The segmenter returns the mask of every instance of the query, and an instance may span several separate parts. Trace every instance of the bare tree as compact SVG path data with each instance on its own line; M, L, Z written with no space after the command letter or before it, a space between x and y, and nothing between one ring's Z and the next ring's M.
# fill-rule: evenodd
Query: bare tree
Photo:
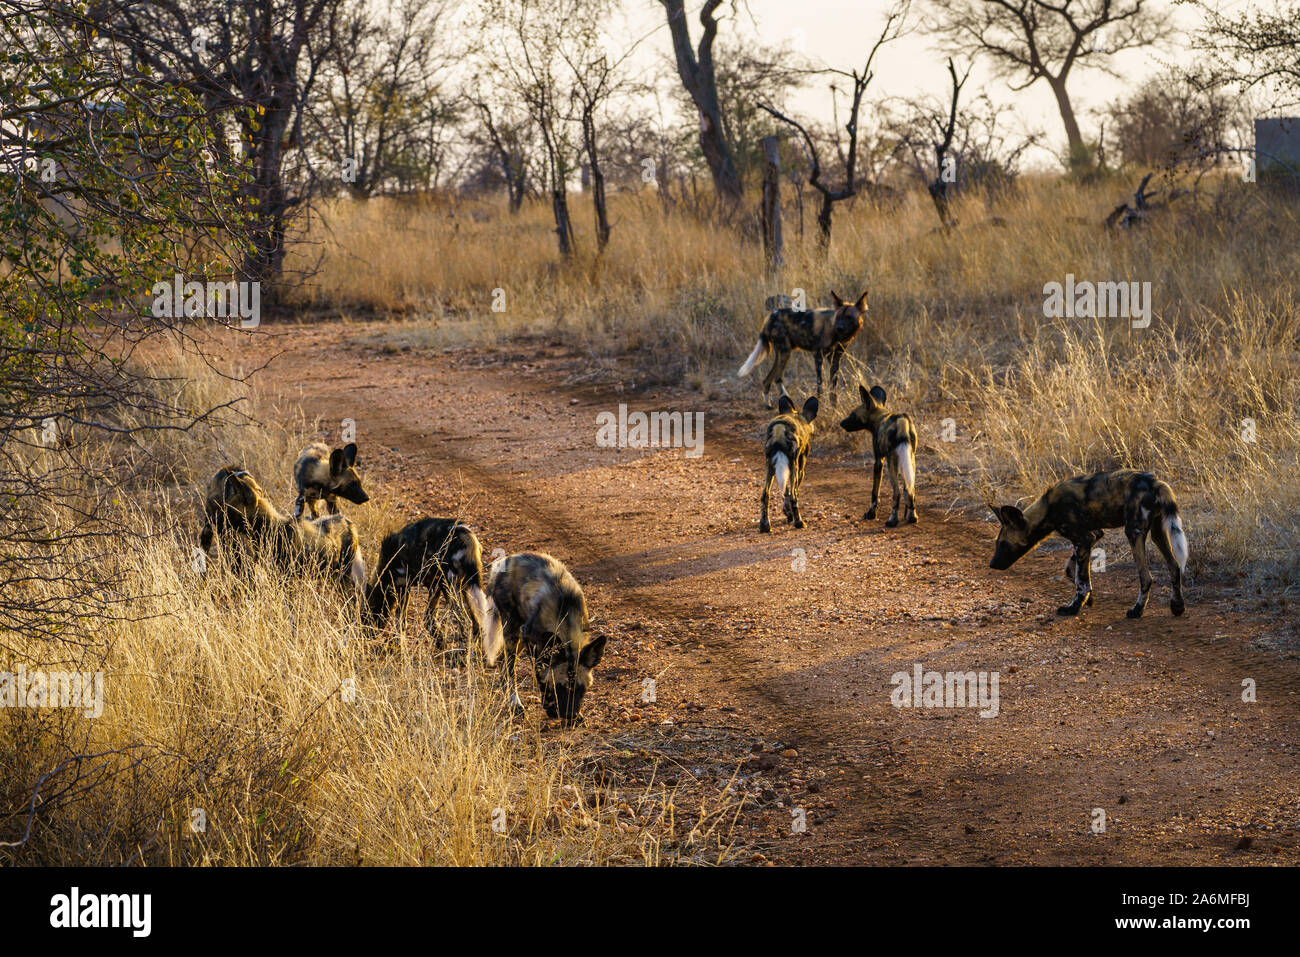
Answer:
M1171 21L1156 0L930 0L933 15L930 29L940 37L941 47L955 55L984 54L998 73L1010 81L1014 90L1022 90L1042 78L1052 90L1066 133L1071 165L1087 163L1087 151L1067 85L1076 68L1113 72L1108 59L1121 51L1157 45L1171 34Z
M810 167L808 182L822 195L818 219L821 245L824 251L830 244L834 204L854 197L859 189L856 174L859 133L859 114L864 93L874 77L872 66L879 49L903 34L910 0L901 0L887 13L885 24L869 52L862 70L845 71L829 68L821 72L847 78L851 83L851 99L846 129L848 141L843 153L844 163L844 181L840 187L832 187L823 180L824 169L817 145L806 126L786 115L770 104L761 104L763 109L782 122L794 128L800 135L807 151Z
M487 83L479 76L469 84L465 97L482 125L477 135L481 146L490 158L490 164L507 190L508 210L512 215L518 213L527 193L530 169L529 159L530 149L529 124L526 116L511 109L508 104L496 105L483 89Z
M743 191L742 181L730 147L726 139L715 71L713 47L718 34L718 20L715 14L724 0L706 0L699 15L702 31L697 47L693 48L683 0L659 0L665 10L672 41L678 74L698 113L700 147L710 171L716 193L731 204L739 204Z
M562 46L561 53L571 73L571 99L581 131L582 148L593 202L598 253L603 251L609 242L611 231L607 208L605 176L598 133L598 124L609 100L622 86L620 71L627 58L636 47L635 42L616 56L605 51L610 41L600 33L599 24L609 11L605 0L569 0L563 12L572 40Z
M290 219L306 205L320 184L303 148L304 124L315 85L334 48L343 0L169 0L159 3L142 3L135 0L95 0L89 8L100 42L128 52L132 66L197 94L209 112L216 146L225 160L236 160L246 172L243 199L254 236L241 266L246 279L272 283L281 279Z
M982 188L987 203L1014 186L1023 154L1042 140L1041 131L1008 132L1001 121L1004 114L1014 112L1008 104L995 104L985 92L977 95L963 107L958 104L969 70L959 78L950 60L950 94L947 99L929 98L902 103L884 125L884 137L892 142L889 157L912 171L927 186L943 226L955 225L949 213L952 192Z
M326 64L328 72L316 110L309 115L309 124L319 135L314 148L325 157L328 167L353 194L364 197L395 183L421 181L428 184L441 160L442 133L455 117L452 99L443 93L444 78L454 59L450 47L443 40L451 10L450 0L399 0L390 7L380 8L363 0L349 0L340 18L339 37Z

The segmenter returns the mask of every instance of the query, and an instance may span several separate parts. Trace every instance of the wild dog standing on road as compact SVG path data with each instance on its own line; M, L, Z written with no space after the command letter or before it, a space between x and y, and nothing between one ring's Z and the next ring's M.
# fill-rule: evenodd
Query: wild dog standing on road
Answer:
M294 518L301 517L305 505L309 505L312 517L318 517L317 502L323 498L326 503L327 514L339 514L335 496L340 496L355 504L363 504L368 501L368 496L362 488L359 476L355 469L357 445L350 442L342 448L331 451L322 443L316 442L304 449L294 467L294 477L298 490L293 513Z
M781 395L787 395L783 382L783 374L793 350L802 349L813 353L818 384L817 395L821 396L823 389L822 363L826 355L830 357L831 401L835 401L835 390L841 358L850 343L861 329L867 309L867 291L855 302L844 301L832 290L832 308L810 310L776 309L771 312L760 332L756 346L737 374L741 377L746 376L761 359L775 350L774 362L763 380L764 403L770 406L769 394L773 383L778 384Z
M883 467L887 464L893 492L892 512L885 526L892 527L899 525L900 483L903 496L905 523L916 523L915 491L917 434L912 419L905 413L889 413L884 406L888 396L879 384L869 391L859 383L861 405L839 424L848 432L867 430L871 431L874 460L871 506L863 517L868 520L875 520Z
M465 601L470 609L474 638L482 639L488 616L488 602L483 587L482 555L480 542L469 527L453 519L424 518L387 535L382 541L375 581L367 587L367 608L370 625L385 629L396 614L400 631L403 625L408 597L412 586L422 585L430 591L424 621L426 628L441 649L443 643L435 628L435 617L442 600Z
M1076 583L1075 599L1057 609L1060 615L1074 615L1092 602L1090 575L1091 551L1107 528L1124 527L1138 566L1140 591L1136 604L1126 613L1130 619L1142 616L1152 582L1146 554L1146 541L1149 534L1168 563L1171 575L1171 612L1177 616L1186 610L1181 586L1189 550L1172 489L1150 473L1127 469L1070 478L1051 488L1023 512L1011 505L991 506L1001 525L990 567L1004 571L1051 533L1057 532L1076 546L1066 572Z
M802 482L814 427L812 423L818 411L819 403L817 397L808 397L800 413L795 413L793 402L785 394L779 400L778 416L769 422L765 434L766 473L761 500L760 532L770 532L769 513L770 491L775 481L778 496L783 494L783 511L788 522L792 522L796 528L804 528L805 524L799 511L798 496Z
M216 535L232 536L232 556L237 564L250 555L266 554L283 567L293 569L312 567L352 587L361 597L365 585L366 573L355 528L350 520L340 514L310 520L286 517L277 510L248 471L228 465L218 471L209 484L205 504L205 523L200 535L200 546L209 553Z
M513 672L520 642L533 659L536 677L547 716L571 723L578 719L584 696L592 684L592 671L601 659L606 642L605 635L592 636L583 590L561 562L543 553L524 552L496 560L490 568L489 596L492 603L483 643L489 665L504 651L503 677L513 708L522 711Z

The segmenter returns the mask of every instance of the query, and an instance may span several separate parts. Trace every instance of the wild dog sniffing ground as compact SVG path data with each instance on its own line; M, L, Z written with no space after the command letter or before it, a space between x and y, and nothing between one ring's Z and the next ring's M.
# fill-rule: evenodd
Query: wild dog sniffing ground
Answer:
M1300 637L1286 609L1259 605L1229 577L1198 576L1189 584L1187 614L1127 619L1135 572L1119 535L1104 572L1093 571L1094 604L1076 619L1056 616L1068 543L1042 547L1005 574L988 569L997 523L976 513L976 489L944 460L925 427L935 408L908 403L921 425L919 524L890 530L860 520L871 478L861 448L814 440L801 502L809 527L758 536L752 520L762 481L761 431L769 416L750 387L591 386L589 359L562 335L446 352L409 347L410 323L316 323L276 328L276 338L238 338L229 346L236 362L287 349L284 364L270 368L267 390L310 410L323 423L354 417L374 498L393 501L399 521L454 510L479 531L485 552L547 549L572 569L609 641L577 730L539 729L539 741L568 743L582 755L582 769L622 791L664 785L675 788L677 809L729 794L730 861L745 863L1297 863L1300 769L1293 723L1300 686ZM596 443L597 417L623 402L633 408L705 411L704 455L695 460L676 448L609 448ZM998 716L981 719L978 708L895 708L895 676L923 671L998 673ZM531 713L540 711L536 689L521 669L520 690ZM1167 595L1167 581L1154 562L1156 600ZM1208 545L1189 521L1191 549Z

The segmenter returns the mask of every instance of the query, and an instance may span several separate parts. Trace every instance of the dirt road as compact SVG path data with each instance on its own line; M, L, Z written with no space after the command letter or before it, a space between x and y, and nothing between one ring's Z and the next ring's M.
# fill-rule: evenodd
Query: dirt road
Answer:
M814 452L802 498L808 528L797 532L774 514L774 535L756 532L764 411L755 402L705 401L700 393L565 385L585 369L581 360L548 343L442 355L383 349L368 326L313 325L232 346L239 362L281 353L259 380L325 423L354 418L371 492L401 502L404 516L457 514L478 528L486 550L545 549L570 564L610 642L580 730L598 746L606 769L632 787L649 779L723 788L739 767L735 788L749 796L733 833L739 862L923 864L1031 863L1166 864L1300 862L1300 649L1291 620L1244 611L1228 587L1193 583L1185 618L1169 615L1162 563L1146 618L1127 620L1137 579L1127 547L1113 547L1107 572L1095 576L1095 605L1076 621L1053 614L1072 587L1060 578L1067 552L1043 548L1004 574L987 568L995 526L978 515L946 508L963 492L923 449L919 459L920 525L892 530L860 520L870 492L861 454ZM598 448L595 417L623 402L634 409L705 412L703 455L689 459L682 449ZM896 708L891 675L924 671L998 673L998 714L981 718L978 707ZM537 711L531 676L521 668L521 686ZM1253 680L1257 701L1242 701L1245 680ZM655 701L642 701L652 678Z

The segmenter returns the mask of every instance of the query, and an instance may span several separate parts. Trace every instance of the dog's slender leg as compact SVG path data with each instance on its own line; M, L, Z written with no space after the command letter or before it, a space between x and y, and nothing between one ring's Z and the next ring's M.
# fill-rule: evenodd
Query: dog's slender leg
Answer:
M918 522L915 499L915 478L916 474L915 447L914 443L909 443L908 453L910 465L911 482L904 482L904 490L906 497L905 522L911 524Z
M817 395L819 400L823 393L823 353L819 350L814 350L813 354L817 381Z
M1076 561L1073 552L1067 562L1063 576L1067 581L1075 582L1075 573ZM1091 555L1091 550L1104 536L1104 531L1100 530L1096 530L1091 533L1091 541L1089 549Z
M763 389L765 406L771 406L769 395L772 387L778 380L784 368L785 363L788 359L789 353L780 347L774 347L772 364L764 378Z
M770 491L774 478L774 472L770 458L768 461L765 481L761 497L761 507L759 529L760 533L770 533L769 510Z
M863 518L867 520L874 520L876 516L878 504L879 491L884 463L880 457L876 457L874 461L873 470L873 481L871 501L871 505L868 511L864 514Z
M1151 535L1169 568L1171 576L1171 593L1170 608L1174 615L1182 615L1185 609L1185 604L1182 588L1183 573L1177 561L1163 520L1157 516L1152 516Z
M514 714L518 716L524 714L524 708L521 700L518 695L515 674L515 669L519 640L519 628L514 622L507 622L505 630L505 641L502 665L502 679L509 704Z
M834 404L836 400L836 387L840 364L844 349L842 345L836 344L832 349L830 359L830 395L831 403Z
M1143 527L1139 530L1129 530L1128 535L1138 569L1140 591L1136 603L1127 613L1128 618L1139 618L1143 614L1148 598L1153 579L1149 569L1147 551L1148 527Z
M1090 561L1092 542L1090 534L1082 540L1075 543L1075 571L1076 593L1074 599L1068 604L1058 608L1058 614L1066 616L1076 615L1083 606L1091 604Z
M340 513L335 496L332 494L326 497L326 502L327 514L332 515L338 515Z
M799 508L798 494L803 479L806 460L805 456L797 456L791 483L790 496L791 517L795 528L800 529L805 528L806 524L802 518Z
M792 354L792 350L786 349L778 352L773 367L771 375L782 396L788 396L783 380L783 374Z
M294 505L293 514L294 519L300 518L304 510L306 503L306 495L305 491L300 491Z
M891 513L886 523L886 527L896 527L899 522L898 513L901 495L899 472L895 454L889 454L887 466L892 489L892 502Z
M436 617L444 596L444 588L439 584L430 588L424 618L424 625L427 632L434 640L435 648L442 650L444 643L443 636L437 628Z

